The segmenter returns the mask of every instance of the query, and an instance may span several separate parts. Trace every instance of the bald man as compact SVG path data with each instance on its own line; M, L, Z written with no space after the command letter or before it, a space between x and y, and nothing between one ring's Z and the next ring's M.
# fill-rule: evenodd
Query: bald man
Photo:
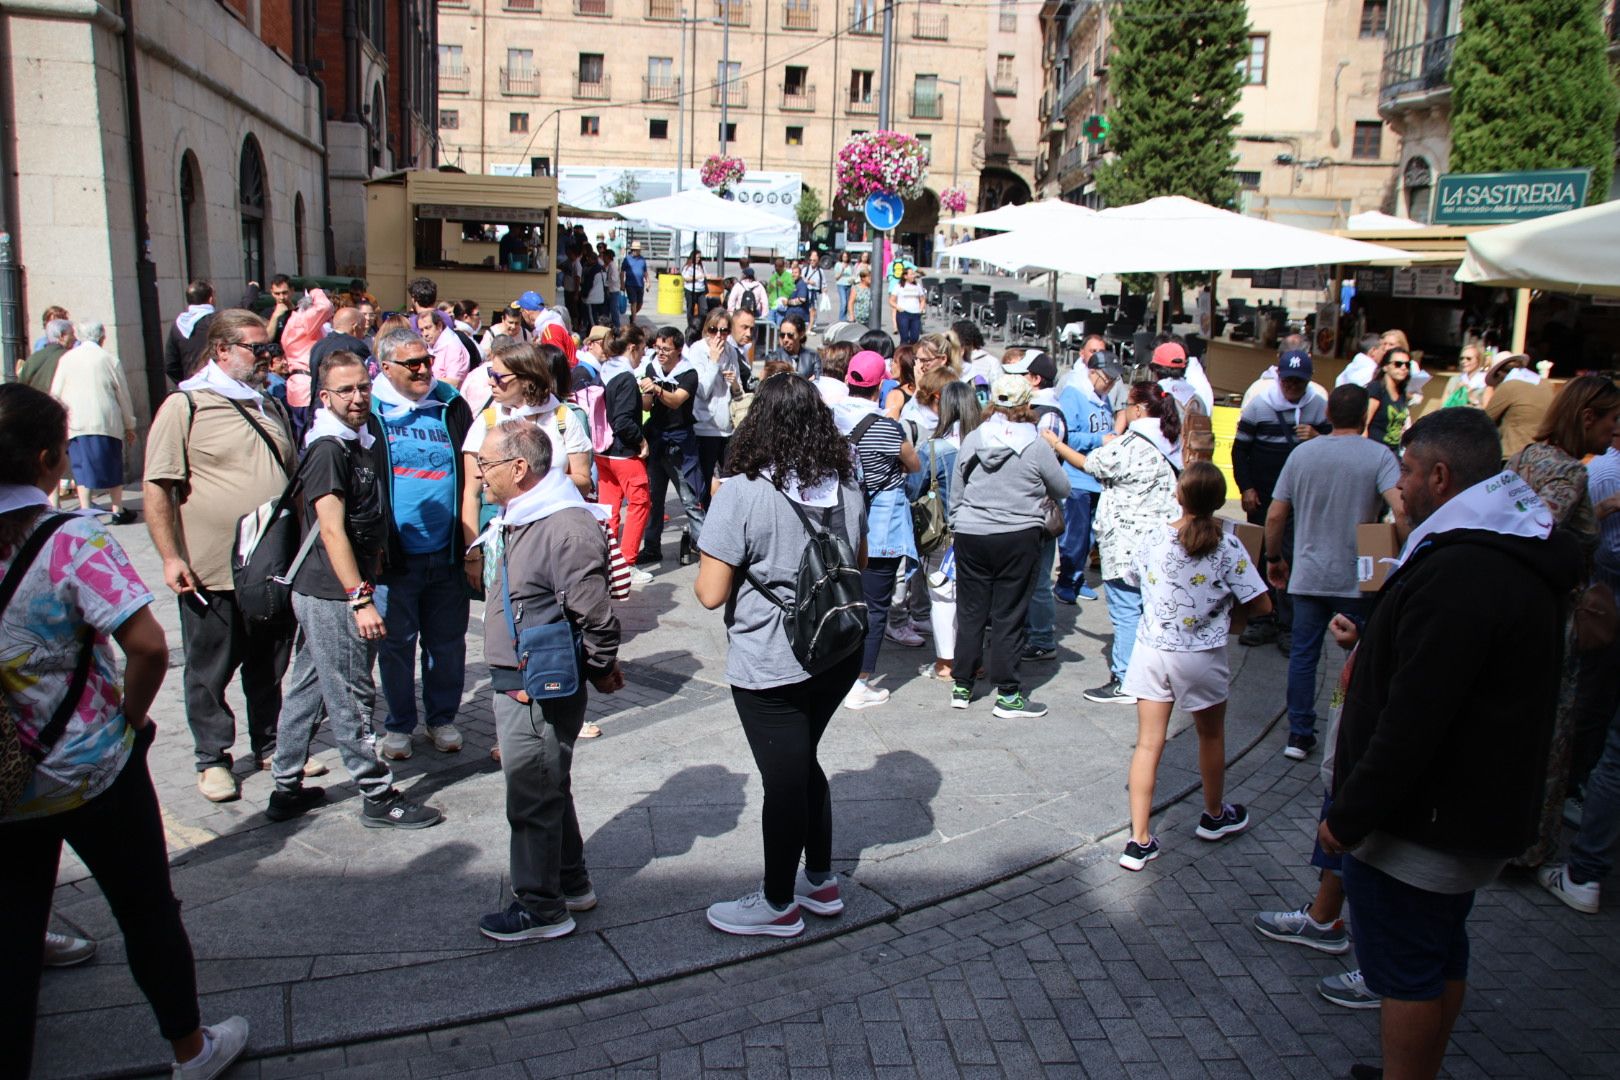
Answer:
M319 371L321 361L331 353L340 351L351 352L363 359L369 359L373 353L361 336L365 323L365 317L357 307L344 307L336 310L331 318L331 332L322 338L312 347L310 355L310 371Z

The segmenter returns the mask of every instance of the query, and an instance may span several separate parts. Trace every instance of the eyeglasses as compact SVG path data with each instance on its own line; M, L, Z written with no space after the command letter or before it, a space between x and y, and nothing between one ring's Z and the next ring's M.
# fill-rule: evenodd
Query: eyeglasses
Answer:
M253 353L254 357L261 360L274 360L284 355L283 347L277 342L250 343L237 341L231 343L232 346L246 349Z
M407 368L413 371L416 371L431 363L431 358L427 356L398 359L392 359L384 362L394 365Z
M369 396L372 392L372 383L364 382L350 387L334 388L325 388L325 392L341 398L351 398L357 396Z
M497 389L503 389L507 383L517 378L515 374L510 372L503 374L496 371L491 367L489 374L490 383Z
M475 464L479 473L484 474L498 466L518 460L516 457L510 457L493 461L486 461L480 457L475 457Z

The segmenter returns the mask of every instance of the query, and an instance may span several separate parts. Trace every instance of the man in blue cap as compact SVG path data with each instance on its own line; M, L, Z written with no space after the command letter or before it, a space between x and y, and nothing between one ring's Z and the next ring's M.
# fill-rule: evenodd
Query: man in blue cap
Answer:
M556 323L567 328L562 319L553 311L548 309L542 297L536 291L530 290L522 293L517 302L528 340L538 340L543 327L549 323Z

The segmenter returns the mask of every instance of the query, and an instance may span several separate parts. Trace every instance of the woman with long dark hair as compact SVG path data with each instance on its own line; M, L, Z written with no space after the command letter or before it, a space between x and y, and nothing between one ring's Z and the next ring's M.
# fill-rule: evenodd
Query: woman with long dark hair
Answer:
M706 914L711 925L728 933L787 937L802 933L801 907L827 917L842 911L838 878L831 869L831 803L827 779L817 759L817 747L830 720L855 682L863 658L858 650L814 676L799 663L786 633L783 611L760 586L779 599L793 599L799 565L812 525L845 539L864 565L866 517L849 446L813 386L804 379L781 373L762 380L749 411L732 439L727 467L731 474L716 493L699 545L701 560L694 592L710 610L724 605L728 638L727 679L764 787L763 825L764 871L762 888L739 899L712 905Z
M193 954L170 883L164 828L146 759L157 730L147 714L166 673L169 656L164 632L150 609L153 597L118 544L94 519L50 513L46 501L67 471L67 413L53 398L24 384L0 385L0 623L0 690L15 721L28 775L20 790L0 790L0 850L5 853L6 872L0 900L0 1076L28 1076L48 925L62 843L67 842L90 870L124 934L126 959L173 1049L178 1077L217 1077L246 1045L248 1025L238 1016L208 1028L200 1026ZM122 684L113 644L125 655Z

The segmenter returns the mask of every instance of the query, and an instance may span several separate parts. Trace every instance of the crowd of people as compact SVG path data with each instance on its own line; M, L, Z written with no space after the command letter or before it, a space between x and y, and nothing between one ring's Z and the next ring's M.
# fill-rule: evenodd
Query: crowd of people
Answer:
M215 305L210 284L194 281L166 342L174 391L159 404L144 443L143 514L181 616L183 700L203 799L239 799L228 685L240 674L250 752L275 781L266 816L286 822L326 802L310 740L325 719L370 828L427 829L444 815L396 788L391 767L417 750L459 753L471 603L484 601L483 631L511 835L512 902L477 925L500 942L563 937L596 902L571 794L574 746L601 731L586 719L587 687L609 695L624 685L616 604L663 566L669 486L679 500L678 563L697 563L696 599L725 613L728 683L764 786L760 888L708 908L708 923L728 934L790 936L844 908L830 855L834 807L816 749L836 713L884 706L883 648L933 649L916 670L951 710L987 709L1002 721L1043 718L1027 672L1060 656L1056 606L1104 598L1111 627L1106 681L1083 694L1092 703L1136 706L1138 737L1128 776L1131 827L1118 862L1138 872L1163 851L1150 811L1173 708L1193 715L1205 806L1194 835L1215 844L1246 830L1251 814L1223 795L1229 634L1289 653L1284 755L1302 762L1324 744L1318 894L1298 910L1257 913L1257 932L1361 962L1318 989L1347 1007L1383 1006L1385 1067L1432 1076L1461 1003L1472 893L1514 861L1576 910L1594 912L1620 826L1620 670L1613 597L1620 584L1620 387L1593 375L1555 387L1522 357L1465 347L1461 370L1431 404L1417 360L1399 330L1369 338L1331 392L1313 381L1316 361L1296 337L1245 395L1232 450L1233 487L1208 458L1213 389L1181 339L1162 334L1139 382L1096 335L1068 371L1038 348L991 354L971 321L924 335L905 280L890 296L896 330L811 346L815 314L830 283L841 313L870 302L870 269L847 258L813 278L781 261L763 286L746 267L721 303L694 297L688 329L638 324L643 263L623 320L614 293L629 288L633 244L617 277L588 245L560 310L525 292L486 327L478 303L441 301L431 279L413 280L398 314L357 291L335 297L272 279L270 316ZM17 384L0 387L0 677L27 767L0 797L0 828L19 875L0 903L16 947L0 959L6 1051L28 1058L40 966L86 959L94 944L48 931L54 869L64 839L87 861L125 932L129 960L186 1077L218 1075L246 1041L239 1017L203 1028L145 756L168 651L148 591L113 537L91 519L50 513L69 467L84 508L104 489L121 524L124 445L136 435L128 391L99 326L54 311ZM285 615L265 616L245 590L242 525L270 505L301 520ZM1380 593L1362 591L1356 527L1388 520L1405 543ZM1348 649L1325 732L1316 711L1326 637ZM1263 533L1259 563L1219 515L1231 498ZM1578 827L1568 863L1554 863L1565 818ZM769 354L754 334L761 317L780 325ZM1512 678L1486 667L1511 656Z

